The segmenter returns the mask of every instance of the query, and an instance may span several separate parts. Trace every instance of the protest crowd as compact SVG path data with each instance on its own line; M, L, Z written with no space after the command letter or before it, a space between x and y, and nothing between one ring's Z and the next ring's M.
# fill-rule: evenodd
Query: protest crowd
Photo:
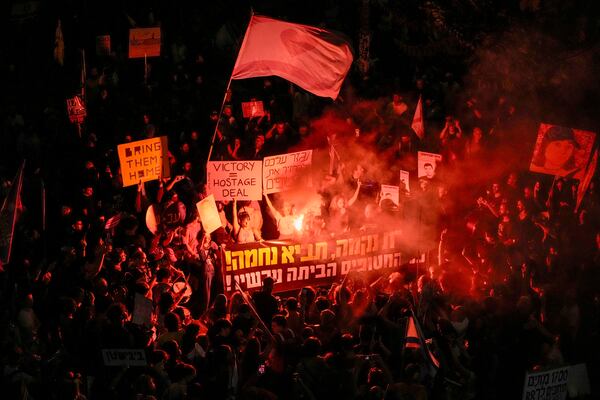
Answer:
M600 200L595 177L581 194L582 180L531 172L521 159L531 159L532 147L522 146L523 126L534 126L528 134L534 140L540 121L527 125L527 106L495 86L480 92L470 90L442 63L416 68L398 83L373 87L354 66L337 100L320 98L277 76L233 82L220 109L225 84L214 79L223 67L214 45L174 36L161 48L166 55L134 68L117 56L89 57L84 88L87 117L79 128L68 122L63 101L45 100L42 117L15 106L2 111L2 201L15 193L14 175L25 157L10 262L0 266L0 389L7 399L449 399L519 399L526 373L585 363L594 392L600 365ZM257 289L225 282L225 251L259 244L328 241L387 231L399 232L402 260L399 266L369 273L352 269L326 283L308 281L299 289L280 291L278 280L263 276ZM210 233L204 230L196 204L210 195L207 161L262 161L266 157L312 150L312 162L291 190L261 195L261 200L218 200L216 204L221 226ZM117 145L161 137L168 138L168 176L124 187ZM142 362L110 363L119 351ZM257 116L243 113L242 102L262 107ZM398 188L393 194L382 193L382 184ZM436 155L423 163L422 154Z

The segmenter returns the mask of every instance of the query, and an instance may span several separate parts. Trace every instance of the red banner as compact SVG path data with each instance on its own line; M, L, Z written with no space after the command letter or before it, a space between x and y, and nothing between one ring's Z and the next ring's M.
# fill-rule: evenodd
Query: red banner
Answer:
M309 242L268 241L234 245L222 252L222 260L225 291L229 293L237 289L236 281L243 290L260 288L265 277L271 277L275 280L274 293L300 289L305 286L329 285L337 280L341 280L350 271L368 274L379 274L383 272L391 272L402 264L400 230L380 233L367 233L335 239L316 240Z

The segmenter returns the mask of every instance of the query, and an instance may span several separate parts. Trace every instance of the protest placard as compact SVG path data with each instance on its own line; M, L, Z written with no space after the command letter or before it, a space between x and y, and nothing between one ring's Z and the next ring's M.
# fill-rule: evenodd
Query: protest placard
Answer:
M402 232L398 230L373 233L349 234L342 237L314 239L299 242L267 241L242 244L234 244L222 250L222 259L225 291L229 293L235 291L238 286L245 290L260 288L265 277L271 277L274 281L274 292L282 292L296 290L306 286L315 286L327 285L340 280L350 271L358 275L374 277L398 269L403 262L401 251L402 247Z
M252 101L248 102L243 102L242 106L243 118L249 118L260 117L265 115L264 110L264 106L262 101Z
M136 324L143 325L147 327L152 327L153 301L136 292L134 300L134 307L132 317L132 322Z
M381 189L380 196L381 201L387 199L391 200L397 207L399 204L399 186L385 185L381 185Z
M111 39L110 35L98 35L100 36L96 36L96 54L99 56L109 56L111 53Z
M207 193L214 195L215 200L262 200L262 184L261 180L262 172L262 165L261 161L209 161L207 164Z
M69 119L71 123L83 123L84 120L87 114L85 106L79 96L75 96L66 100Z
M143 349L102 349L102 354L105 367L106 366L146 366L147 362L145 353Z
M222 226L215 200L213 195L209 195L209 196L202 200L195 204L196 205L202 226L205 232L209 234L213 232Z
M569 377L569 367L567 366L541 372L528 372L526 375L524 384L522 400L541 400L545 399L562 400L566 399L567 391L567 384Z
M540 126L530 166L530 171L555 176L577 179L581 179L585 172L592 150L596 135L594 132L562 127L560 126L542 123Z
M130 29L129 34L129 58L134 58L155 57L160 56L161 36L161 32L160 27L153 27L151 28L138 28Z
M263 158L263 190L265 194L277 193L298 187L303 187L310 186L311 182L309 173L312 162L312 149L303 151L272 156Z
M167 137L157 137L118 145L118 153L121 169L121 173L124 187L138 184L140 181L145 182L157 179L161 177L166 178L170 176L170 172L167 151L168 153Z
M442 157L440 154L418 151L418 178L426 177L428 179L432 179L435 177L438 164L442 161Z
M400 170L400 187L401 189L404 185L404 190L405 192L410 193L410 177L409 172L404 170Z

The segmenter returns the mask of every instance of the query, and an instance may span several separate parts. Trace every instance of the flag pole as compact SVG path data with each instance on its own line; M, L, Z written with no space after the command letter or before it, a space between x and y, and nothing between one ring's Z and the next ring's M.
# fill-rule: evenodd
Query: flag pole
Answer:
M229 92L233 74L233 68L226 87L223 99L218 116L217 122L212 137L211 144L208 156L207 162L210 161L212 154L214 146L215 139L218 131L219 125L227 97ZM254 11L252 8L249 22L242 41L240 48L243 47L244 41L250 28L251 22L254 15ZM236 57L236 63L239 56L239 48L238 50L238 57ZM235 63L234 68L235 70Z

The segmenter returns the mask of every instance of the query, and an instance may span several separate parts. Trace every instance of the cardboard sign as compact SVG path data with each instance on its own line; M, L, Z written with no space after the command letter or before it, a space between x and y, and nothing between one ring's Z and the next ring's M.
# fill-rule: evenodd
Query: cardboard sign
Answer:
M381 201L387 199L391 200L397 207L399 204L399 190L400 192L399 186L385 185L381 185L381 190L380 195Z
M165 178L169 177L170 171L167 153L168 149L167 142L167 137L157 137L118 145L118 152L121 169L121 173L124 187L136 185L140 182L145 182L157 179L161 177Z
M85 106L79 96L74 96L74 97L66 100L67 106L68 115L71 123L75 123L82 124L87 114Z
M404 170L400 170L400 188L404 188L404 190L408 193L410 193L410 176L409 172Z
M569 128L542 123L539 129L536 143L534 148L532 160L530 166L530 171L534 172L575 179L582 179L584 175L586 167L589 161L596 134L593 132Z
M242 107L243 117L246 118L260 117L265 115L263 101L251 101L249 102L243 102Z
M210 234L222 226L218 210L216 204L215 199L213 195L209 195L209 196L202 200L195 204L196 205L198 212L203 228L206 233Z
M267 241L233 245L222 251L222 264L224 269L225 291L229 293L236 290L236 281L243 290L260 288L264 277L270 276L275 281L274 292L280 292L299 289L308 285L316 286L327 285L340 280L350 271L362 274L367 278L373 278L387 272L395 271L402 265L401 240L402 233L398 230L378 233L355 235L341 238L298 242Z
M103 349L102 354L105 366L146 366L147 364L146 355L143 349Z
M311 186L310 174L309 173L312 162L312 150L299 151L301 152L290 153L267 157L263 158L263 190L265 194L277 193L291 189L295 187Z
M129 58L133 58L156 57L160 56L161 38L161 32L160 27L154 27L152 28L138 28L130 29L129 34Z
M433 179L435 177L438 163L442 162L442 157L440 154L424 152L418 151L418 177L420 178L425 177L429 179Z
M101 36L96 36L96 54L99 56L109 56L111 53L111 39L110 35L99 35Z
M261 179L262 169L262 165L261 161L223 161L213 162L209 161L207 164L207 193L214 195L215 200L262 200L262 184Z
M134 306L132 317L132 322L136 324L143 325L147 327L151 327L152 325L153 303L151 299L149 299L138 293L135 293Z

